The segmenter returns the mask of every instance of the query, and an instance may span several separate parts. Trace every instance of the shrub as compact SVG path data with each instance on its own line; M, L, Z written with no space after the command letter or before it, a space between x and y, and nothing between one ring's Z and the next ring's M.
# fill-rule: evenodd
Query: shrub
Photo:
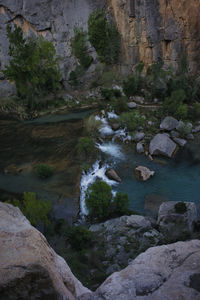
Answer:
M91 138L87 137L80 137L77 146L77 150L78 154L80 157L83 156L87 157L87 156L92 154L96 150L94 142Z
M137 94L141 87L141 83L139 78L133 75L130 75L125 81L124 79L123 86L123 90L126 96L128 97L133 96Z
M182 124L178 126L178 130L181 136L184 137L191 133L192 131L192 124L189 122L185 122L187 123L182 122Z
M116 99L113 99L111 105L113 110L118 114L119 114L128 110L127 102L127 98L124 96L122 96Z
M133 131L144 125L145 118L142 116L138 110L136 110L132 112L126 112L122 113L120 117L120 121L123 126L127 127L128 130Z
M106 100L110 100L114 98L118 98L122 96L120 95L122 95L120 90L116 89L101 88L101 94L102 98Z
M69 81L71 85L75 86L80 84L80 78L84 75L85 71L84 67L80 65L79 65L74 69L76 70L71 71L69 75Z
M194 108L194 114L196 118L200 118L200 103L195 103Z
M116 196L114 197L114 201L115 211L120 214L125 214L128 210L129 202L128 195L123 193L117 192Z
M101 181L97 181L88 188L86 196L86 205L88 209L91 216L98 217L98 218L107 217L110 213L110 209L111 201L112 197L111 188L106 182Z
M163 106L164 112L166 112L169 114L173 115L174 117L181 118L183 119L187 117L188 110L187 109L187 105L183 103L185 101L186 97L184 90L180 89L182 90L177 90L172 92L171 97L169 97L165 98L164 104Z
M47 178L51 176L52 176L53 172L52 168L48 165L44 164L39 164L36 170L36 172L37 176L43 179Z
M16 199L12 201L7 201L10 203L18 207L19 207L22 212L27 218L31 223L34 227L35 226L40 222L41 222L45 225L49 225L48 214L49 213L51 208L51 204L49 201L37 200L36 195L35 193L31 192L24 192L23 198L23 202Z
M82 65L84 69L88 69L91 64L93 60L92 55L91 57L88 53L87 42L87 34L82 30L84 29L80 27L80 28L75 26L74 29L74 37L71 41L71 46L73 55L79 60L81 67Z
M100 62L103 62L107 64L114 64L118 62L118 60L120 52L120 35L115 25L108 22L104 11L98 9L90 14L88 21L88 30L89 40L92 46L95 48L99 58Z
M101 120L96 120L94 115L91 115L85 122L85 127L87 134L91 135L92 136L96 136L98 132L98 130L102 123L101 124Z
M22 98L28 100L29 107L32 105L36 96L41 95L47 94L56 90L60 87L61 73L58 64L59 59L56 55L55 49L52 43L44 40L43 36L37 37L24 38L23 33L21 29L15 25L14 32L10 25L7 25L7 35L10 43L9 50L9 55L11 58L8 64L3 71L6 78L10 80L15 82L18 94Z
M176 213L183 214L187 211L187 207L185 203L183 202L179 202L174 205L174 206Z
M73 249L77 250L81 250L86 249L91 246L93 245L94 240L94 236L92 232L85 228L79 225L80 226L75 227L71 227L67 230L66 235L70 244Z

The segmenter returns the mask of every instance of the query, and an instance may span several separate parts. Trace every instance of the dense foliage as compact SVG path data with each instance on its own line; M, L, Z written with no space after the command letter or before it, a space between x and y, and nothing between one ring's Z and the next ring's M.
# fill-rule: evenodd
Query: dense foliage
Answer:
M29 105L31 105L33 101L34 97L56 91L60 85L61 76L58 64L58 58L56 55L56 51L52 43L48 41L44 40L43 36L37 37L33 37L25 38L21 29L15 25L13 32L10 24L7 27L7 35L10 43L9 48L9 55L11 58L8 64L3 71L6 78L14 82L15 82L17 90L19 97L29 100Z
M133 131L139 128L139 127L144 125L145 120L144 116L142 116L138 110L136 110L132 112L126 112L122 113L120 117L120 121L122 125L123 126L127 128L128 130Z
M88 30L89 40L92 46L95 48L98 55L100 61L105 63L108 64L114 64L118 62L120 51L120 35L115 25L109 23L106 17L106 15L104 11L98 9L90 14L88 21Z
M40 200L36 198L36 194L32 192L24 192L23 199L23 201L16 199L12 201L7 201L10 203L18 207L19 207L22 212L27 218L31 223L33 226L37 226L41 221L44 225L48 225L49 222L48 217L48 213L50 212L51 206L51 202L47 201Z
M41 165L38 165L36 172L37 176L43 179L47 178L51 176L52 176L53 172L52 168L48 165L44 164L39 164Z
M182 119L186 118L188 113L188 109L186 104L184 104L184 102L186 99L186 95L183 89L181 89L179 90L173 91L170 97L165 98L163 106L163 108L166 113L171 115L177 118Z
M116 197L115 195L114 200L115 212L121 214L122 214L122 215L127 213L129 204L130 204L128 197L128 195L120 192L117 192Z
M92 153L94 153L96 149L95 150L95 145L93 140L91 138L87 137L82 137L80 138L79 138L77 146L77 150L79 157L86 157L92 155Z

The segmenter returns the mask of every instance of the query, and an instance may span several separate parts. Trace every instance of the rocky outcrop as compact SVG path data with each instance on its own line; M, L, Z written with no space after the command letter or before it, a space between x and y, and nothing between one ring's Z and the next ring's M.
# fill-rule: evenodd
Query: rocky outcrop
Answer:
M176 241L182 237L183 239L189 237L193 231L195 222L197 221L197 211L195 203L189 202L185 202L186 207L186 211L181 213L181 212L176 211L175 206L177 202L172 201L169 201L162 203L159 209L158 216L158 221L157 221L159 228L160 232L162 232L168 242L172 241Z
M89 299L92 300L114 300L118 299L129 300L176 300L180 299L185 300L191 299L196 300L200 300L200 240L193 240L186 242L180 242L173 244L150 248L145 253L141 254L126 268L120 272L116 272L106 279L106 280Z
M168 157L172 157L173 154L176 149L176 144L171 140L167 134L163 133L164 134L157 134L151 141L149 146L149 150L151 155L163 155Z
M167 117L166 116L162 122L161 121L160 128L164 130L170 131L176 128L178 124L178 120L175 119L175 118L168 116Z
M30 225L29 221L25 218L19 209L8 204L4 204L0 202L0 276L0 298L3 299L23 300L32 299L68 299L72 300L90 292L87 288L83 287L81 283L75 278L70 269L64 260L54 252L43 235Z

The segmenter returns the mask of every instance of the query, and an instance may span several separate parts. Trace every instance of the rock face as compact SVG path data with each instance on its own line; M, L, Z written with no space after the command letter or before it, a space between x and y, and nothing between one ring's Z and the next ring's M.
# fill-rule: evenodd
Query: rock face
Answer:
M87 31L87 22L89 14L95 9L105 7L108 14L114 16L116 22L122 38L121 70L126 72L131 70L138 62L143 61L146 67L162 58L165 63L176 67L184 52L188 60L190 70L194 72L198 70L200 65L200 55L198 50L200 45L200 22L199 13L200 0L193 0L189 1L185 0L179 1L173 0L169 1L159 0L155 1L117 0L69 0L65 1L49 0L21 0L17 1L5 0L0 0L0 73L8 59L8 42L6 36L6 23L14 23L21 26L26 35L34 34L43 36L47 39L53 41L58 54L62 59L60 63L64 83L67 87L67 79L70 72L75 66L75 60L71 53L70 45L70 41L73 35L73 29L76 24ZM5 84L1 81L0 86L5 88ZM90 48L90 50L95 57L94 49ZM11 88L7 87L11 93Z
M64 260L54 252L43 235L30 225L29 221L25 218L19 209L8 204L4 204L0 202L0 260L0 299L25 299L68 299L72 300L90 292L87 288L84 288L80 282L75 278L70 269Z
M131 1L119 0L108 0L108 7L113 13L122 37L122 61L126 64L128 69L141 60L145 63L145 67L151 64L161 57L166 64L176 67L178 63L178 61L185 51L188 59L189 67L192 71L196 71L199 69L200 61L200 54L198 50L200 45L200 22L199 13L200 0L193 0L189 1L185 0L179 1L174 0L166 1L162 0L144 1L129 0Z
M150 144L149 149L151 155L163 155L168 157L172 157L173 154L176 148L176 144L171 140L167 134L158 134L151 140Z
M161 129L170 131L176 128L178 124L178 122L175 118L168 116L169 117L165 117L165 119L161 122L160 127Z
M180 237L185 235L185 237L189 236L193 232L194 224L197 220L197 211L196 206L194 203L190 202L186 202L187 211L184 213L177 213L175 210L175 204L178 203L173 201L169 201L161 204L158 214L158 220L157 222L159 226L159 229L164 235L168 241L175 241L180 238Z
M92 300L114 300L118 299L129 300L179 300L177 299L187 300L191 299L196 300L200 300L200 293L199 289L200 283L200 240L193 240L186 242L180 242L173 244L155 247L148 249L145 253L141 254L126 268L120 272L117 272L113 274L108 278L106 280L89 299Z
M152 171L146 167L142 166L139 166L135 168L135 173L137 178L142 181L146 181L152 177L153 177L155 173L156 172Z

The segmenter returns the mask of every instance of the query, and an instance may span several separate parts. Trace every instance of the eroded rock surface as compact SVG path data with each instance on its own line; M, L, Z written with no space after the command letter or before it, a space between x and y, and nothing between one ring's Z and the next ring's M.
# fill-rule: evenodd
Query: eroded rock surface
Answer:
M114 300L118 299L129 300L179 300L177 299L187 300L191 299L196 300L200 299L199 285L200 283L200 240L193 240L186 242L178 242L174 244L166 245L150 248L146 252L141 254L126 268L120 272L117 272L111 275L97 290L89 299L94 300Z
M173 154L176 149L176 144L171 140L167 134L163 133L164 134L158 134L152 139L150 143L149 150L151 155L163 155L168 157L172 157Z
M90 292L87 288L83 287L81 283L74 276L64 259L57 255L49 245L44 236L31 225L18 208L0 202L0 297L2 300L11 299L20 299L24 300L31 299L55 299L72 300Z

